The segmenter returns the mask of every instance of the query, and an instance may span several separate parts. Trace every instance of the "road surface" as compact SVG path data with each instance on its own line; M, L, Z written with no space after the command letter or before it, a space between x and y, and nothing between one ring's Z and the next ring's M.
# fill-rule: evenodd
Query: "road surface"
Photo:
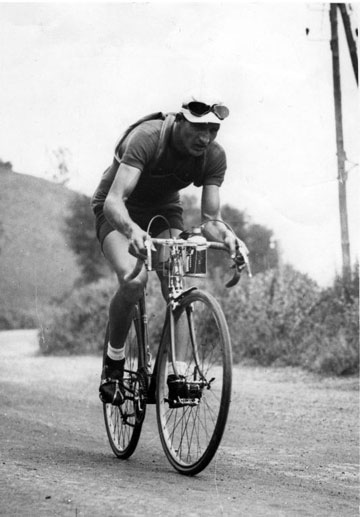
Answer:
M164 456L156 429L155 408L150 405L137 450L130 460L122 461L115 458L107 441L102 414L102 408L97 395L100 357L43 357L38 354L36 333L32 331L0 332L0 516L94 516L109 517L168 516L204 517L208 516L281 517L354 517L358 515L358 380L354 377L343 379L317 377L296 369L268 369L238 365L234 370L234 386L230 418L222 444L215 458L207 469L194 478L184 477L174 471Z

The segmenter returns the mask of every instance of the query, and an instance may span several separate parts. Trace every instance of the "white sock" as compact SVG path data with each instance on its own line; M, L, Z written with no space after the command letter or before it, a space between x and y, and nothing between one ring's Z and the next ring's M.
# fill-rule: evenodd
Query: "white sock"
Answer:
M110 343L108 343L107 354L107 356L111 359L115 361L119 361L123 359L125 359L125 347L119 349L115 348L112 347Z

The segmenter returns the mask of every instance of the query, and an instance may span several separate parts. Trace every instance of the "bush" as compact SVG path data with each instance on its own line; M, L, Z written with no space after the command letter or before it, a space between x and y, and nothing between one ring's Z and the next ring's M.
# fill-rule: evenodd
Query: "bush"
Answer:
M86 196L82 194L77 194L71 198L69 205L69 212L65 218L65 225L63 230L67 243L76 255L76 259L81 271L81 275L78 282L82 285L89 284L110 275L110 269L102 254L95 232L94 216L90 204L90 199Z
M244 275L238 287L230 290L223 288L219 275L208 281L206 287L219 299L227 318L233 346L234 361L238 362L246 358L262 365L286 365L299 366L315 372L340 375L358 372L359 358L358 342L359 328L358 314L359 298L356 282L345 288L338 279L332 288L323 290L306 275L301 274L289 266L257 274L251 281ZM76 289L64 300L50 307L42 321L47 322L41 330L41 350L47 354L69 354L100 353L102 349L109 304L117 285L115 278L110 278ZM147 307L149 326L149 338L154 355L160 339L165 311L165 304L160 293L159 284L155 274L150 274L148 286Z
M58 303L50 306L44 313L42 317L42 324L40 330L40 349L45 354L78 354L99 353L103 345L104 335L107 319L108 305L114 290L114 280L107 279L96 283L76 289L65 299Z
M12 167L13 167L11 162L9 161L3 161L0 157L0 172L12 172Z
M304 347L305 351L302 358L302 366L307 369L319 373L341 375L345 375L357 373L359 369L359 349L358 344L352 339L348 341L342 328L336 332L334 336L329 335L318 329L311 335L311 341L304 339Z
M0 312L0 330L30 329L35 329L39 327L38 318L35 310L16 310L3 308Z
M42 316L42 325L40 329L40 347L43 354L98 354L102 353L106 325L108 317L108 310L110 301L117 287L117 280L112 277L76 289L66 298L50 306ZM160 308L162 302L152 296L148 300L148 316L151 341L157 343L161 334L161 320L163 312ZM149 292L155 292L155 277L149 281Z
M342 375L356 373L359 368L359 300L358 283L356 275L351 285L344 286L341 279L336 279L333 287L322 291L307 320L302 323L297 332L297 338L302 344L303 351L301 364L312 371Z
M291 335L295 329L306 316L312 306L316 302L318 294L317 284L304 275L299 273L289 266L285 266L282 270L275 269L256 275L252 280L241 279L242 285L238 288L232 290L227 298L222 302L228 321L233 344L234 357L235 361L245 357L250 358L263 365L268 365L276 361L287 364L296 363L297 352L291 344Z
M299 366L318 373L341 375L358 372L359 368L359 350L358 346L359 328L359 300L356 278L351 286L344 287L338 278L332 288L322 290L311 279L286 265L282 270L273 270L257 275L250 281L245 281L240 288L232 291L222 302L226 312L233 344L234 358L236 362L244 358L250 358L263 365L278 364Z

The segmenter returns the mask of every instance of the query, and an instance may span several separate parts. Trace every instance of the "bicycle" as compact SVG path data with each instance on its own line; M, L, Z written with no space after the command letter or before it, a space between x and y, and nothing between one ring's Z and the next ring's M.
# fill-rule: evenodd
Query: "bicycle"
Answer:
M206 254L208 248L226 250L224 243L206 241L197 230L195 238L183 232L179 238L148 239L146 267L148 271L160 269L167 276L170 294L161 337L154 364L152 360L148 335L148 325L145 300L145 292L135 307L132 322L126 341L126 360L123 382L125 400L121 406L102 404L107 434L112 450L118 458L127 459L133 454L138 444L147 404L156 404L157 424L163 449L171 465L181 474L194 475L203 470L213 458L221 441L226 424L231 399L232 355L229 331L224 314L219 304L212 295L194 286L184 289L184 276L204 277L206 273ZM246 258L239 251L233 259L234 276L226 285L230 287L238 282L242 269L248 265ZM168 251L168 258L160 264L153 264L153 245L165 247ZM135 269L128 277L135 278L145 263L138 259ZM104 346L104 362L108 338L108 326ZM182 345L177 347L177 339Z

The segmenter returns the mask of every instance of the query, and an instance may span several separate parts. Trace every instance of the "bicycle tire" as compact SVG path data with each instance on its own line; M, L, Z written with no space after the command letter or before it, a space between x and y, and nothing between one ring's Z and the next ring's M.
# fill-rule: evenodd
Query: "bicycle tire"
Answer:
M231 398L232 366L232 357L230 337L225 317L220 306L213 296L201 290L195 290L184 295L174 313L175 326L179 324L180 318L185 315L186 327L186 338L183 358L187 364L184 376L189 384L206 380L206 385L202 387L202 392L197 404L174 408L170 407L167 382L170 361L169 340L169 323L160 347L157 380L156 402L158 427L163 449L171 465L180 473L186 475L195 475L202 471L210 462L216 453L225 429Z
M147 374L144 366L142 341L141 334L138 323L138 318L134 317L129 330L125 343L126 358L123 383L125 388L125 402L120 406L115 406L111 404L103 403L103 412L106 430L110 445L115 455L120 459L127 459L133 454L136 448L140 437L142 426L146 411ZM103 359L103 365L106 355L106 346L108 342L108 327L107 327L105 339ZM136 313L138 313L138 307L136 307Z

